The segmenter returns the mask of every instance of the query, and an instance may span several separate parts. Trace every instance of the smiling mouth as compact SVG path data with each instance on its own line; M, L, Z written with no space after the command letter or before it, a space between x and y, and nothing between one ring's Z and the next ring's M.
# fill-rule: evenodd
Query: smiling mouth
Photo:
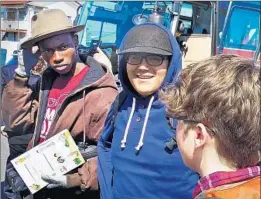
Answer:
M154 77L155 76L147 75L138 75L136 76L140 79L150 79Z

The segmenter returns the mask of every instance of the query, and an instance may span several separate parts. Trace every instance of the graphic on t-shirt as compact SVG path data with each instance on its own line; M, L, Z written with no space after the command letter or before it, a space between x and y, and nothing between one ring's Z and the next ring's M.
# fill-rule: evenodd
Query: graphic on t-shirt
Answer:
M69 95L69 92L64 92L66 93L62 93L56 100L55 96L48 98L48 101L47 108L43 124L40 137L41 139L45 140L48 133L51 125L56 114L57 110L59 110L60 107L65 98Z
M75 76L71 78L67 78L64 76L60 76L54 81L51 89L49 93L48 100L46 108L45 117L42 126L40 137L40 143L46 140L46 138L49 132L51 126L56 116L57 112L61 107L64 101L79 84L87 73L89 69L89 67L85 67L80 73ZM67 128L69 127L64 127Z

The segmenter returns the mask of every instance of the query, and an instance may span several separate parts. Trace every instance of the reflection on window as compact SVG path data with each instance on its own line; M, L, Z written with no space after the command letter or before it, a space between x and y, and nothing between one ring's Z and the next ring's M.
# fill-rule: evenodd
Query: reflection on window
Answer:
M192 17L192 4L187 3L183 3L182 6L181 10L180 15L186 17Z
M84 34L83 39L81 43L87 45L85 46L90 46L91 42L91 40L101 40L103 44L115 43L116 39L116 24L109 23L105 22L91 20L87 20L87 24L86 29L84 32Z
M224 42L224 47L232 48L236 48L255 51L257 48L259 40L260 25L260 13L256 11L235 7L232 12L230 18L227 31Z
M193 13L192 4L188 3L183 3L181 8L180 17L180 21L182 21L184 25L185 31L184 29L184 34L191 34L192 32L192 17Z
M115 43L116 41L116 24L106 23L104 23L103 26L101 37L102 42L105 43Z
M100 32L101 28L101 22L98 21L88 20L86 25L83 37L82 44L89 46L91 42L92 39L99 39Z

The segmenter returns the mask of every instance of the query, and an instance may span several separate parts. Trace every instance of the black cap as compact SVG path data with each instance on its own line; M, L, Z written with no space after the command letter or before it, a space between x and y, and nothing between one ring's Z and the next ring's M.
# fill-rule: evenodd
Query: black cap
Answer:
M124 42L121 49L118 54L133 53L149 53L161 55L172 55L172 49L170 39L168 33L163 30L159 26L150 24L144 24L142 25L136 26L134 27L126 34Z

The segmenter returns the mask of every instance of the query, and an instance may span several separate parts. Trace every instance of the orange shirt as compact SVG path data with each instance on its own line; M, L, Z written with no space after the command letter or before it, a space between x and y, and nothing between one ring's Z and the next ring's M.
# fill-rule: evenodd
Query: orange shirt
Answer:
M237 183L230 184L224 185L201 192L195 199L196 199L203 196L207 198L210 197L215 197L225 199L260 199L260 176L249 180Z

